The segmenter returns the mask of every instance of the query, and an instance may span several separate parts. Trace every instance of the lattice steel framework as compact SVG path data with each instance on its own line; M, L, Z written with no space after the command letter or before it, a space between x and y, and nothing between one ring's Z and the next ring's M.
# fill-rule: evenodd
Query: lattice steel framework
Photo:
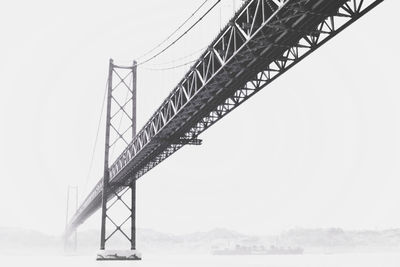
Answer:
M136 61L129 67L116 66L110 58L107 91L106 135L105 143L104 172L102 190L102 206L101 229L100 249L104 251L106 243L110 238L119 233L130 242L131 250L135 250L136 246L135 231L136 233L135 220L136 180L132 179L127 183L120 183L110 180L110 168L109 164L116 152L118 154L125 149L136 135L136 80L137 74ZM110 209L114 208L117 203L128 210L128 216L121 222L117 224L117 218L113 218L110 214ZM129 235L123 227L129 220L131 223ZM115 229L107 234L107 222ZM130 203L123 197L130 191Z
M110 167L110 179L119 182L129 182L140 177L186 144L199 144L198 135L307 56L379 4L382 0L248 0L235 15L201 56L128 146ZM101 179L83 203L70 224L72 229L81 223L99 207L99 195L101 195Z

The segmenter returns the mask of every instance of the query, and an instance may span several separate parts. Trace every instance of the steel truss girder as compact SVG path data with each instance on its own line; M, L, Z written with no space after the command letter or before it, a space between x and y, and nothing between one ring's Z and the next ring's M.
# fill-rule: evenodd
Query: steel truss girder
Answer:
M221 32L150 119L127 148L110 167L110 176L117 181L124 180L131 174L137 179L181 148L183 144L170 144L160 141L164 138L174 140L180 137L194 139L205 130L315 50L383 1L343 0L338 1L324 0L289 0L283 1L261 0L251 0L246 2L231 21ZM71 224L77 225L92 214L98 205L98 198L101 188L97 184L82 205Z

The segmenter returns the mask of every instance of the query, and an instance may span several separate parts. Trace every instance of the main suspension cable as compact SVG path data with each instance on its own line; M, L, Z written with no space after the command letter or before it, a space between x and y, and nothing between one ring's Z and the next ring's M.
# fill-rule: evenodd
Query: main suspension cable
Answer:
M197 61L197 58L196 60L192 60L182 64L170 67L160 68L152 68L144 67L144 69L154 71L159 71L175 69L188 65Z
M105 101L107 93L108 83L108 79L107 79L103 96L102 104L101 109L100 116L98 120L97 130L94 145L92 151L89 168L86 179L85 184L84 190L86 191L91 172L93 166L94 158L98 140L100 129L102 118L104 110Z
M182 38L192 29L209 13L214 9L217 4L221 2L221 0L217 0L212 7L208 9L206 13L205 13L189 28L182 34L170 44L159 52L146 60L145 60L141 62L137 63L137 65L142 65L152 60L157 57L168 49L176 43Z
M205 0L183 23L181 23L180 26L176 29L167 37L161 42L157 45L142 55L137 58L138 60L146 56L151 53L155 50L161 46L167 41L177 32L199 11L209 0Z
M193 56L193 55L197 55L200 52L206 49L209 46L206 46L191 53L186 55L172 60L159 63L153 64L152 63L150 68L158 66L161 66L170 64L178 62L184 59L186 59Z

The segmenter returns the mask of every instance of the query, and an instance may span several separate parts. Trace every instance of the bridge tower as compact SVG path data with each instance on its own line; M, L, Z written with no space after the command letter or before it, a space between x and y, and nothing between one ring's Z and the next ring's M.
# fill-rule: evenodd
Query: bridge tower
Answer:
M66 212L66 231L68 227L69 217L71 210L71 208L74 213L78 210L78 186L72 186L68 185L67 191ZM75 229L72 234L73 235L69 236L65 234L64 239L64 251L67 252L76 252L77 248L77 230ZM72 206L70 205L71 203L72 201ZM71 197L72 194L72 198Z
M128 183L122 184L117 181L110 180L110 166L127 146L136 135L136 96L137 74L137 64L134 60L132 66L121 66L115 65L112 59L110 59L107 86L107 101L106 124L104 166L102 201L101 231L100 242L100 251L97 256L97 260L140 260L141 256L136 250L136 228L135 224L136 200L136 180L133 176ZM121 245L123 241L129 243L121 249ZM106 247L112 246L113 250L106 250ZM124 218L122 221L118 220L122 216Z

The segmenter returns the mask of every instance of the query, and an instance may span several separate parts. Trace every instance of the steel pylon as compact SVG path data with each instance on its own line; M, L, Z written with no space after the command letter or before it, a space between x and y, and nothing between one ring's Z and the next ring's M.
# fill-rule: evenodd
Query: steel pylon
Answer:
M110 59L107 87L107 101L106 124L103 185L102 198L101 232L100 241L100 252L97 257L97 260L136 260L140 259L140 255L136 251L136 227L135 223L136 203L136 179L132 179L127 183L122 184L110 179L110 162L112 163L120 153L126 149L128 145L136 135L136 96L137 74L137 65L134 60L132 66L121 66L115 65L112 59ZM121 242L121 238L129 242L130 248L122 250L106 250L106 245L110 239L116 237L118 234L120 238L116 240ZM116 208L118 205L127 211L129 215L119 222L120 213L113 214L111 210ZM125 226L130 221L130 227Z
M69 185L67 189L66 211L66 230L67 230L71 208L76 212L78 208L78 187L76 186L71 186ZM77 229L75 229L70 237L66 233L64 236L64 250L65 252L74 251L74 253L77 249ZM75 197L71 199L71 194L75 195ZM72 206L70 205L71 200L72 202Z

